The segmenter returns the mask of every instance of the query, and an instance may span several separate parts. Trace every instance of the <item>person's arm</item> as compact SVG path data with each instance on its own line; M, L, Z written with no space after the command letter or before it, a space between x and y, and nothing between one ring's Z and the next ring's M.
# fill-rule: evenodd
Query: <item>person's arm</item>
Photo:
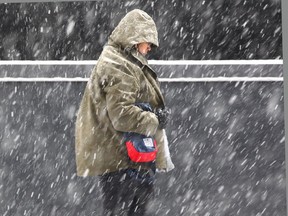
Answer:
M159 124L157 117L154 113L150 112L144 111L135 105L137 93L139 92L140 88L140 84L136 77L133 75L133 71L129 70L126 66L111 67L110 64L105 67L105 80L106 86L104 87L104 91L106 95L106 98L108 114L113 126L117 131L126 132L133 132L146 135L153 135L155 134Z

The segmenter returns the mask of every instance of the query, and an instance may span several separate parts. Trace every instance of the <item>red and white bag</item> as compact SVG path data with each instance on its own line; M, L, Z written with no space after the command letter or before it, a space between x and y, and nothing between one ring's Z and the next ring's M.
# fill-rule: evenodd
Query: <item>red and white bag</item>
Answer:
M152 162L156 160L157 150L158 152L156 140L152 137L151 136L147 136L135 133L125 133L124 136L126 146L128 155L132 162Z

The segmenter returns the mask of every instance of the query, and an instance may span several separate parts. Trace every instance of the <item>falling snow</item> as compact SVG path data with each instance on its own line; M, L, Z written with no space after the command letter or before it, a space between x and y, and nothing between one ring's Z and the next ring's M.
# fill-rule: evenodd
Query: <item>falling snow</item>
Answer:
M143 9L154 18L159 32L160 48L149 56L154 59L265 59L282 59L282 43L281 10L280 0L267 0L251 1L241 0L235 1L213 0L177 1L157 1L127 1L121 0L110 2L102 1L80 2L57 2L14 4L0 4L0 59L15 60L19 59L46 60L89 60L98 58L103 46L107 42L107 38L120 19L129 11L135 8Z
M282 82L162 82L161 86L168 106L171 110L171 120L167 129L171 155L176 168L168 174L160 173L157 177L155 191L155 199L151 200L148 211L157 215L218 216L229 215L238 216L281 216L286 214L285 173L284 99ZM136 7L146 10L154 18L159 31L160 47L148 57L151 59L172 60L278 59L282 58L280 0L238 1L211 0L181 1L116 1L107 5L105 1L7 4L0 4L0 60L86 60L97 59L112 30L125 13ZM97 177L81 178L75 175L74 128L77 111L86 83L82 81L74 82L23 82L0 82L0 157L1 161L0 174L0 215L35 215L40 216L53 215L99 215L102 199ZM161 78L215 77L282 77L282 65L249 65L152 65ZM0 80L4 77L88 77L93 66L81 65L23 65L0 65Z

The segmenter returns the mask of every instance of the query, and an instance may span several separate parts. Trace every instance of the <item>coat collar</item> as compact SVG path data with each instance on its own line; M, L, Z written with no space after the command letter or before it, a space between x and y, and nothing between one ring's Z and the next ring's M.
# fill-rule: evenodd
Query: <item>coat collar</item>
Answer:
M148 64L148 62L146 58L134 49L134 50L131 51L130 54L135 60L133 61L139 62L136 64L138 64L144 73L145 73L145 68L147 68L148 72L151 74L154 79L154 81L153 85L158 86L154 88L158 95L163 105L163 109L165 107L164 98L160 90L159 84L158 77L156 73Z

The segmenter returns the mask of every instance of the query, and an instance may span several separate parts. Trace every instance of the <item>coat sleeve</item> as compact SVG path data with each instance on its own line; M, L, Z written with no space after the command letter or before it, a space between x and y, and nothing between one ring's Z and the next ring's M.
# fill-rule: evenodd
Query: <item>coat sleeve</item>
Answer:
M105 83L103 89L105 94L108 114L112 124L115 130L123 132L133 132L146 135L155 135L159 124L157 117L154 113L143 111L135 105L137 94L140 89L140 84L133 72L123 65L117 67L110 64L105 66L105 74L102 78L102 83Z

